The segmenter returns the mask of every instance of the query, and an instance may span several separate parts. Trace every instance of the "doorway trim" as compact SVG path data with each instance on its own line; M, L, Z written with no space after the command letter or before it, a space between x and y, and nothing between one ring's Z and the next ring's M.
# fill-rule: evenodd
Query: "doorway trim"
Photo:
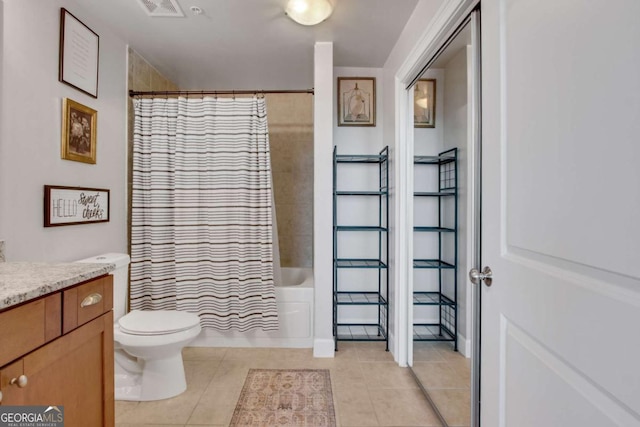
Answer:
M398 331L401 365L413 365L413 352L408 350L412 348L413 332L408 320L413 319L413 276L412 272L413 246L413 198L414 178L413 173L414 139L412 115L412 92L408 90L430 65L457 30L479 4L481 0L448 0L443 3L414 47L395 75L395 94L396 142L396 166L394 170L397 194L396 202L397 216L397 235L395 255L398 262L395 274L396 283L401 284L398 288L398 308L400 313L406 313L406 317L400 315ZM479 323L480 316L479 292L474 288L471 302L473 321L471 334L472 346L472 380L470 384L472 405L472 426L479 427L479 366ZM476 84L471 114L477 118L469 132L475 133L473 140L476 148L473 160L469 158L473 176L477 177L472 188L478 189L480 173L479 167L480 153L480 112L474 107L480 105L480 59L477 55L472 58ZM470 216L474 219L476 230L469 230L478 236L474 246L479 247L479 196L469 207ZM472 18L472 35L478 41L480 30ZM470 265L479 265L478 256L469 260ZM459 272L465 276L467 272Z

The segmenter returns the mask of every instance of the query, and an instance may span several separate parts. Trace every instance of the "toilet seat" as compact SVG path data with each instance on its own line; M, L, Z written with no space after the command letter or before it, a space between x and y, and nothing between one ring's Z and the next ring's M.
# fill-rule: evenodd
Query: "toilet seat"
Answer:
M164 310L150 311L134 310L119 319L118 324L121 332L133 335L145 336L164 335L185 331L193 328L199 325L199 317L195 314L187 312L173 311Z

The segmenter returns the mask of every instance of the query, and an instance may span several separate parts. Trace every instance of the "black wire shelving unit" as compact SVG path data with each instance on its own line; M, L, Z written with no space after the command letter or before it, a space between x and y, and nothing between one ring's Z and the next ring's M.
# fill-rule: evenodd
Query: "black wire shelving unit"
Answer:
M373 155L338 155L334 146L333 157L333 333L336 351L339 341L383 341L388 352L388 336L389 320L388 316L389 272L387 263L389 250L388 233L388 218L389 214L388 195L388 147ZM376 224L368 225L338 225L338 204L342 198L377 198L378 219ZM378 167L378 184L376 189L364 191L338 190L338 165L350 163ZM354 233L377 233L378 249L376 258L350 258L340 257L338 245L338 235L349 232ZM377 270L377 283L366 284L367 289L363 291L361 285L357 287L342 280L339 273L346 269ZM342 311L348 307L375 307L377 315L364 319L360 322L347 321Z
M414 191L414 198L437 198L437 225L414 225L414 233L432 233L437 235L437 258L417 258L413 260L413 270L428 269L437 271L437 278L435 282L423 283L414 280L413 302L414 306L414 318L417 307L435 307L437 312L437 320L430 322L413 322L413 341L448 341L453 342L454 350L458 351L457 340L458 319L457 312L457 292L458 238L457 234L458 226L458 191L457 148L441 152L436 156L414 156L414 167L437 167L438 173L438 184L437 191ZM445 244L453 248L453 252L445 250ZM420 218L416 213L415 217Z

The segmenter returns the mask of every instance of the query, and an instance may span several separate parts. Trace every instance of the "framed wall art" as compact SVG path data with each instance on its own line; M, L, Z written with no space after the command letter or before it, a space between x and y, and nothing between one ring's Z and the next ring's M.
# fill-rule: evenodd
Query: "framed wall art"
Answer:
M44 187L44 227L50 227L91 223L108 222L110 213L110 190L90 188L46 185Z
M419 79L415 85L414 90L414 127L419 128L435 128L436 106L436 79Z
M63 117L62 122L61 159L77 161L92 164L96 164L97 126L97 111L65 97L63 101L62 113Z
M375 126L376 113L375 78L371 77L338 77L338 126Z
M60 24L59 71L59 81L69 85L95 98L98 97L99 42L99 36L86 25L65 9L61 7Z

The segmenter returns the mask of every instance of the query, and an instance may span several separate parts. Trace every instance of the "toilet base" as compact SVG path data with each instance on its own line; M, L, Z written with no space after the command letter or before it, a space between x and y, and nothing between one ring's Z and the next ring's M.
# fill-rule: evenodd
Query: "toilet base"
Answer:
M172 398L184 392L187 388L184 367L181 353L166 358L137 361L122 350L116 350L115 373L115 400L136 401L151 401ZM136 364L138 368L132 369L132 363Z

